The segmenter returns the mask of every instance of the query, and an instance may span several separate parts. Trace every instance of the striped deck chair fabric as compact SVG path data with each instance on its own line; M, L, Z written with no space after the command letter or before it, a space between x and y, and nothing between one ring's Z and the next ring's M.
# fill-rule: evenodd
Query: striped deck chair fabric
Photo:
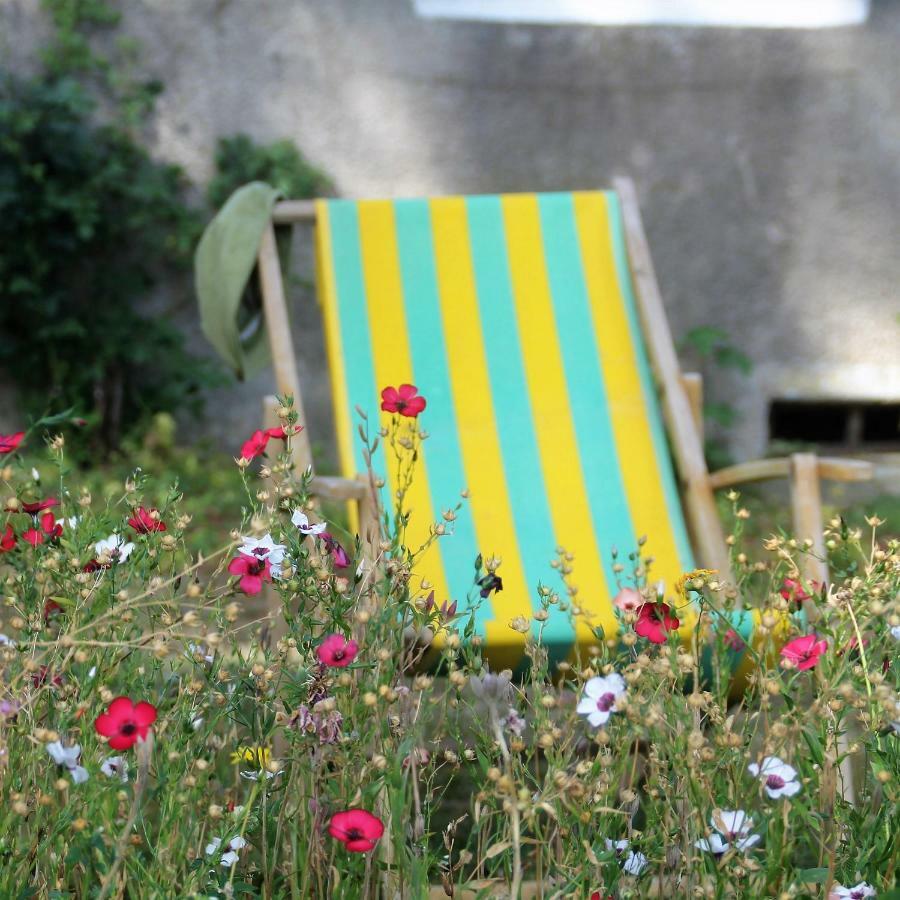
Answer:
M365 469L355 431L356 404L377 421L382 386L414 383L429 402L421 424L429 433L408 502L413 511L407 543L416 548L465 487L471 496L454 522L453 534L437 541L422 560L419 574L434 585L438 602L450 597L463 605L472 585L476 554L502 556L503 590L482 602L476 618L492 664L514 666L521 662L525 637L508 626L512 619L538 610L537 584L560 587L550 562L558 545L572 553L578 605L610 635L618 629L612 602L623 576L614 572L614 550L623 564L643 534L654 561L649 577L672 586L694 563L635 304L617 196L606 191L377 201L326 200L317 202L319 286L331 369L341 466L348 477ZM575 645L595 642L587 622L554 607L543 634L554 658L564 658ZM387 479L386 501L393 496L390 469L374 462Z

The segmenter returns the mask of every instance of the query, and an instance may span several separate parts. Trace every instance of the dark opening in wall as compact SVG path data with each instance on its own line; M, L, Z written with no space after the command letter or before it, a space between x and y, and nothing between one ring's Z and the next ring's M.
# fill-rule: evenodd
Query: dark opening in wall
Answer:
M818 400L788 400L776 399L771 402L769 416L769 440L833 445L850 449L895 450L900 448L900 403Z

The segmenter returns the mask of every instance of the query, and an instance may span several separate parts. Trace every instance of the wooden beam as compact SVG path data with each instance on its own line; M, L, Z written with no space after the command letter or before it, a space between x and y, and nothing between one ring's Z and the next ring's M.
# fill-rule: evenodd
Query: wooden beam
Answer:
M704 443L704 418L703 411L704 401L703 378L701 373L692 372L682 374L681 379L690 404L697 432L701 445Z
M710 474L709 481L714 490L730 487L738 484L789 477L791 473L791 460L786 457L775 457L766 459L744 462L718 470ZM869 481L874 476L874 466L867 461L834 457L817 457L817 471L820 479L848 482Z
M258 265L265 321L273 361L273 365L278 393L291 395L303 430L292 438L293 458L298 471L302 472L313 464L299 378L297 368L273 224L269 222L263 233L258 256Z
M678 471L682 479L685 505L700 563L717 570L724 576L730 576L729 557L708 474L702 443L696 429L689 399L681 378L680 368L641 220L635 188L630 178L616 178L613 183L621 204L629 261L649 355L654 371Z
M314 222L316 216L314 200L296 200L292 201L282 201L275 204L272 216L273 224L293 224L303 222Z
M315 476L312 480L310 487L313 494L324 499L339 501L362 501L366 495L366 486L361 481L334 476Z

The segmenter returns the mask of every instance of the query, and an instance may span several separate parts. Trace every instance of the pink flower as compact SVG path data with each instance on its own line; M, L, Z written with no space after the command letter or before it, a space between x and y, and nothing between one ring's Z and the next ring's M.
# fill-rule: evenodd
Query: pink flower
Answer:
M797 580L789 578L784 578L780 594L785 600L794 602L799 609L804 602L809 600L821 590L821 586L818 582L812 581L809 582L812 594L806 592L801 582Z
M242 591L249 596L253 596L259 593L262 589L264 582L271 582L271 568L268 558L261 559L240 553L229 563L228 570L231 574L241 575L239 584Z
M740 651L744 649L746 645L743 639L738 632L733 629L729 629L724 636L724 642L731 650Z
M425 398L418 395L418 388L410 384L401 384L399 388L389 387L384 388L381 393L382 400L381 410L391 413L398 413L403 416L415 418L424 410L427 404Z
M22 431L7 435L0 434L0 456L14 452L20 445L24 437L25 432Z
M667 641L669 632L679 628L680 620L672 614L669 606L664 603L643 603L638 610L638 618L633 627L635 632L639 635L645 637L654 643L661 644Z
M807 670L816 666L819 658L827 649L827 641L818 639L816 633L796 638L784 645L781 651L782 659L791 663L799 670Z
M150 727L157 718L157 709L151 704L144 701L134 703L129 697L119 696L111 702L106 712L99 715L95 721L95 730L100 734L109 738L109 746L117 751L131 748L136 741L146 739Z
M5 553L11 551L14 547L17 541L17 538L11 525L7 523L5 530L0 537L0 552Z
M322 664L332 667L347 667L355 658L359 649L358 643L354 640L347 641L340 633L332 633L319 646L316 651L318 658Z
M638 610L645 602L640 592L633 588L626 587L621 589L615 597L613 602L616 607L624 612L633 612Z
M159 519L159 511L155 508L148 509L142 506L133 511L133 516L128 519L128 525L138 533L143 534L167 530L166 524Z
M352 809L337 813L331 818L328 827L329 834L344 844L347 850L354 852L368 852L374 849L377 841L384 834L384 826L381 820L367 811L360 809Z
M347 568L350 564L350 559L348 555L341 545L327 532L321 532L321 538L325 545L327 551L331 554L335 568Z
M288 435L283 427L275 427L264 430L255 430L251 436L242 446L240 454L241 458L249 460L264 454L266 452L269 440L273 438L285 440ZM293 433L298 433L303 428L296 425L293 429Z

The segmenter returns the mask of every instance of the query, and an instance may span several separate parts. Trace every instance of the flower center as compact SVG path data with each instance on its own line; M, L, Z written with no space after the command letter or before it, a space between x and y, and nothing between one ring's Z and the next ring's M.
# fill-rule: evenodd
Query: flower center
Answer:
M615 695L609 691L600 696L597 700L597 707L599 711L608 712L615 705Z
M782 777L776 774L770 774L766 779L766 786L770 788L777 789L783 788L786 783Z
M346 834L348 840L355 841L362 840L364 836L361 830L352 826L351 828L347 829Z
M129 736L137 732L137 725L132 722L127 722L122 725L120 729L120 733L125 736Z
M345 655L344 649L335 649L333 652L333 659L338 660L343 659Z

